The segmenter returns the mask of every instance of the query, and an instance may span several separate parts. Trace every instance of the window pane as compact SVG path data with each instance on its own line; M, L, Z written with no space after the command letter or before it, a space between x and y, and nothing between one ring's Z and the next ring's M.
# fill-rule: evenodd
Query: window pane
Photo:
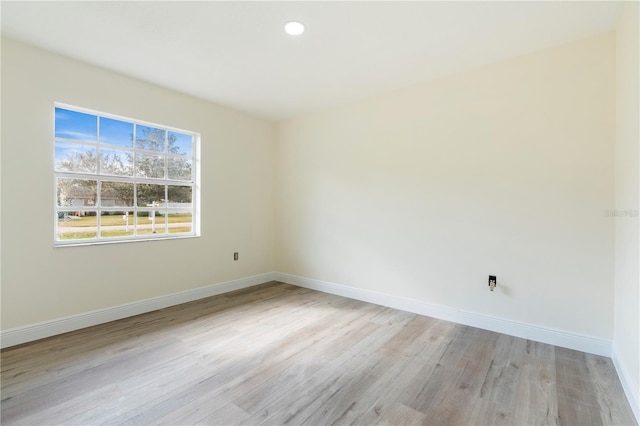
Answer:
M57 206L66 206L82 208L83 207L92 207L96 205L97 195L97 180L58 178L57 183Z
M109 174L123 176L132 176L133 172L133 153L124 151L108 149L100 149L100 160L101 174Z
M192 143L193 139L192 135L184 134L170 131L168 134L168 152L172 154L177 154L181 155L192 156Z
M137 184L137 207L158 207L162 209L165 207L165 185L147 184Z
M180 186L168 185L168 208L189 209L192 207L192 186Z
M58 240L72 240L94 238L96 237L97 222L95 212L84 212L62 211L58 213L56 234Z
M94 115L72 111L61 108L55 108L55 137L95 142L97 141L97 117Z
M171 179L190 181L192 180L192 163L191 159L175 158L170 157L168 160L168 178Z
M195 188L195 169L199 160L196 156L199 138L190 132L174 131L162 126L139 124L135 119L106 117L88 110L76 111L74 107L54 107L54 177L56 184L55 216L56 244L63 244L70 240L93 244L105 241L133 240L137 237L193 235L194 207L197 203Z
M165 148L165 141L166 131L161 129L140 125L136 125L136 148L146 150L164 152Z
M157 178L164 179L165 157L161 155L150 155L137 153L136 158L136 172L138 177L151 178Z
M108 238L117 237L134 236L134 217L132 212L127 212L121 211L119 212L102 212L101 215L100 236Z
M104 144L114 145L133 148L133 123L102 117L100 117L100 143Z
M101 189L100 193L101 197L101 207L129 207L133 206L134 188L134 183L118 182L107 182L103 181L101 184Z
M175 210L169 209L168 218L168 233L191 233L193 225L192 224L192 214L190 210Z
M136 217L136 231L137 235L152 235L165 234L165 218L163 212L165 211L152 210L150 211L138 211Z
M92 147L70 142L63 142L57 141L55 144L55 170L69 172L95 173L97 169L96 149Z

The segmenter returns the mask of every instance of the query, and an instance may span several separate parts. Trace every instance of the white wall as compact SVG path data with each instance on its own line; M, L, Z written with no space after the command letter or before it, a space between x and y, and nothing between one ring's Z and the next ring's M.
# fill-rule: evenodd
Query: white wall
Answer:
M274 221L273 188L274 158L274 129L271 123L130 78L8 40L2 39L2 272L2 330L8 329L245 277L273 271ZM199 132L202 138L202 238L60 248L53 248L53 109L55 101ZM240 261L233 262L233 251L240 252Z
M276 126L225 108L9 40L2 39L1 251L2 330L14 328L277 270L286 273L483 314L614 340L614 356L628 394L637 397L640 380L640 298L638 217L639 169L638 3L629 3L616 32L473 70L328 111L286 121ZM202 133L202 238L69 248L53 248L53 205L41 209L33 200L53 202L53 103L57 101ZM498 274L499 288L491 294L486 287L487 274ZM613 211L633 213L614 219L605 215ZM240 262L232 262L233 251L240 251Z
M640 189L640 175L639 171L640 153L639 147L640 131L640 67L639 18L640 8L638 2L628 2L625 6L616 34L616 69L617 117L616 124L617 134L615 154L615 211L621 216L615 217L615 287L614 354L617 358L623 381L628 387L628 392L635 400L636 415L640 420L640 405L639 399L640 379L640 264L638 213Z
M328 111L280 122L277 131L276 209L277 265L280 272L484 314L611 340L613 333L613 268L614 222L603 213L614 205L615 80L615 35L611 33L484 67ZM488 292L487 275L498 275L497 292Z

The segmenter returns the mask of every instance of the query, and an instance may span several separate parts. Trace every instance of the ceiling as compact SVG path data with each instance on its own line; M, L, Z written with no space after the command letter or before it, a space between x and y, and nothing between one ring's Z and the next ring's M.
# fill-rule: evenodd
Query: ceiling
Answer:
M387 1L383 2L348 1L288 2L141 1L115 2L1 2L2 35L93 64L272 120L280 120L342 104L482 65L612 30L621 10L622 3L581 1L565 2L416 2ZM288 20L297 20L306 24L307 32L294 38L284 33L283 26Z

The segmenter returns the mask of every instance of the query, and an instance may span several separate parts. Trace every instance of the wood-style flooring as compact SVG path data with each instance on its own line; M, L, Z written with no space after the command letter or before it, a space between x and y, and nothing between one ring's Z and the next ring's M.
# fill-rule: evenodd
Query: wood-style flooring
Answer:
M612 363L609 359L279 283L269 284L221 295L6 349L1 352L1 421L3 425L73 425L162 424L171 425L298 424L321 425L336 424L530 425L545 424L591 425L610 424L636 424Z

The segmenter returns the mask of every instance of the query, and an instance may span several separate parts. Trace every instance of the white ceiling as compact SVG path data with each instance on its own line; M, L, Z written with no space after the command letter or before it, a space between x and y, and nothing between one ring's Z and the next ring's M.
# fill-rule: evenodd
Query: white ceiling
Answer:
M613 29L621 9L621 2L434 2L327 2L179 2L1 2L2 35L262 117L277 120L334 106L470 68L586 37ZM308 29L302 36L292 37L284 34L283 25L289 20L300 20Z

